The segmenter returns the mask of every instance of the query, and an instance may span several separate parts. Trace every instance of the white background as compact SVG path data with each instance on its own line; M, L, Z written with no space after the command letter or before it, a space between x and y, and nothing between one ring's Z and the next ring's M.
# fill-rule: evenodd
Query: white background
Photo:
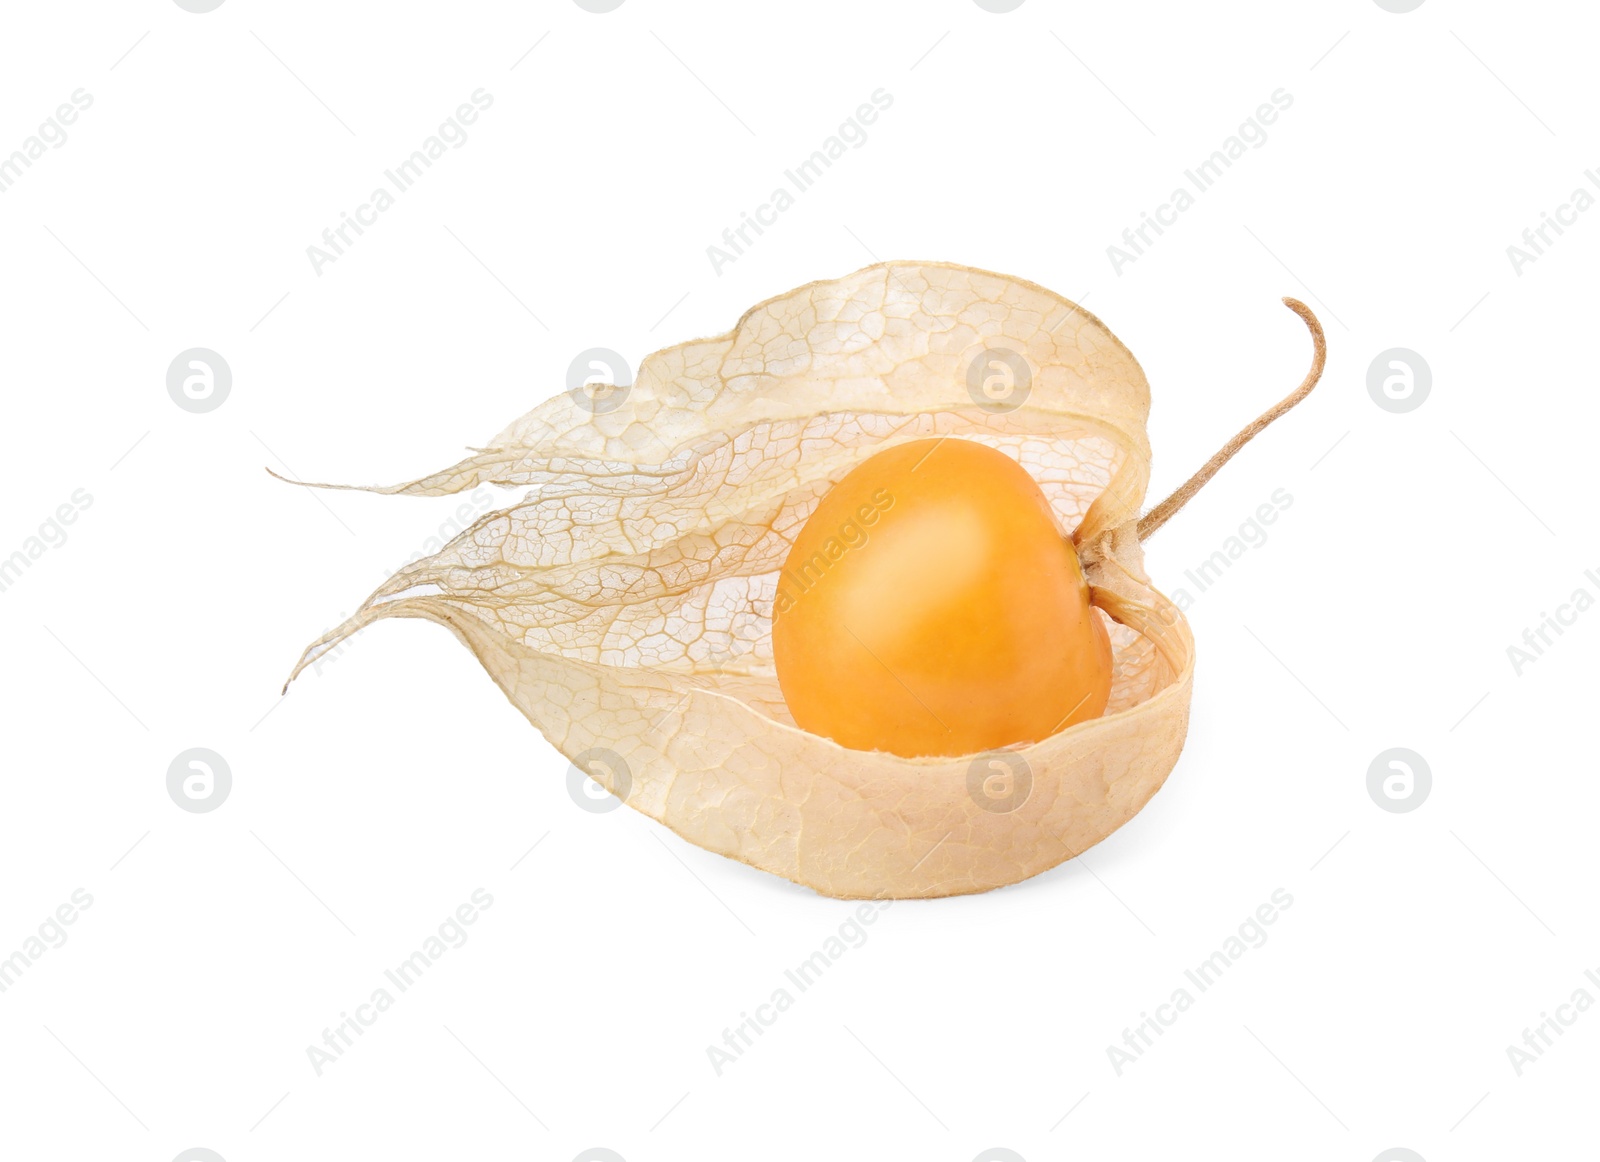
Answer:
M1597 970L1593 610L1518 676L1506 651L1600 568L1592 511L1596 214L1586 214L1519 276L1505 250L1599 167L1588 6L1432 0L1401 16L1366 1L1146 6L1033 1L1000 15L967 1L626 4L600 16L562 0L441 5L232 0L201 16L163 0L7 6L0 31L0 154L19 147L79 87L94 104L0 199L4 492L0 558L18 550L80 488L93 502L0 598L7 755L0 812L0 957L11 955L80 887L94 903L0 998L0 1157L166 1161L198 1145L234 1162L363 1158L570 1158L599 1145L629 1159L971 1158L998 1146L1024 1157L1369 1159L1400 1145L1427 1160L1577 1156L1592 1145L1600 1012L1590 1010L1518 1077L1505 1052ZM1009 272L1086 302L1136 353L1151 379L1156 500L1303 374L1308 340L1278 296L1304 297L1326 321L1331 353L1323 386L1226 469L1148 548L1157 584L1191 592L1199 659L1189 744L1164 791L1088 857L990 895L896 905L735 1064L716 1075L706 1052L855 910L690 846L633 811L588 814L568 798L566 766L447 633L419 622L384 622L279 699L292 660L430 538L459 503L297 490L267 475L386 484L441 467L562 386L568 361L591 345L627 355L726 329L755 301L881 258L935 258ZM479 87L494 98L469 135L320 276L305 251ZM494 897L469 936L319 1077L306 1052L479 887ZM717 274L705 251L881 86L894 105L755 246ZM1105 250L1281 87L1294 105L1145 255L1116 274ZM1279 887L1295 901L1254 948L1119 1077L1106 1053ZM234 384L220 409L190 415L167 396L167 364L194 345L223 354ZM214 813L181 812L166 793L167 764L193 746L225 756L234 788ZM1426 757L1434 787L1415 812L1380 811L1365 788L1372 757L1399 745ZM1391 346L1420 352L1434 380L1421 408L1392 415L1367 394L1368 363ZM1183 579L1280 487L1294 502L1205 594Z

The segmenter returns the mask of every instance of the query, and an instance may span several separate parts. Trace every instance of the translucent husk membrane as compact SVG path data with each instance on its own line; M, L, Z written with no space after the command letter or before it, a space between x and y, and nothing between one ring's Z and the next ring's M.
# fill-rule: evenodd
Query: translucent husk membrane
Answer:
M397 572L348 621L309 647L294 673L355 631L385 617L422 617L450 628L473 652L516 707L559 749L626 802L696 844L837 897L931 897L984 891L1033 876L1095 845L1134 815L1163 783L1184 745L1191 689L1194 641L1180 612L1148 583L1136 528L1149 476L1148 385L1134 357L1099 320L1056 294L1021 280L947 264L889 263L797 289L751 309L729 334L670 347L646 357L630 391L562 393L517 420L482 450L443 472L376 492L439 496L490 483L530 488L522 504L486 516L437 554ZM1080 550L1098 608L1110 618L1116 670L1107 714L1016 750L1031 785L1019 806L1002 811L975 789L990 768L982 757L915 760L847 749L793 725L775 680L769 629L778 568L819 497L862 460L892 445L936 435L976 440L1013 455L1038 481ZM968 391L968 367L987 348L1009 348L1025 356L1032 381L1022 405L1003 411Z

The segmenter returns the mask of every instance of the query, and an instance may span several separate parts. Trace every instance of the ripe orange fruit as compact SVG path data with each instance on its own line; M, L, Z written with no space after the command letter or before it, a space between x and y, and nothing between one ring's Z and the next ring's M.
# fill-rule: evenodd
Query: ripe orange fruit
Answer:
M777 678L797 725L853 749L886 751L906 757L957 756L1044 739L1068 726L1104 713L1112 678L1112 654L1102 615L1094 611L1076 552L1040 488L1026 470L1002 452L968 440L941 437L898 445L862 462L831 489L802 528L779 576L772 631Z

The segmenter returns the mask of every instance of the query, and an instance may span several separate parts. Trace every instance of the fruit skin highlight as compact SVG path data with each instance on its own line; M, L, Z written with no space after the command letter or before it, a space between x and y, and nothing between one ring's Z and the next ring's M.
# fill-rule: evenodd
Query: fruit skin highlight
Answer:
M824 496L795 541L778 580L773 619L773 646L778 682L798 726L856 750L886 751L904 757L961 756L1047 738L1070 725L1102 715L1109 697L1113 656L1102 616L1094 610L1077 554L1042 491L1025 469L1003 453L973 441L945 437L897 445L859 464Z

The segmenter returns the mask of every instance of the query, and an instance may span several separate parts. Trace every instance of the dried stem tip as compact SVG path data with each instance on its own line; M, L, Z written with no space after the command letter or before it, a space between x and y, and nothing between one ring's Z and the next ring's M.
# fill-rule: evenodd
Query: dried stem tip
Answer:
M1137 527L1139 540L1146 540L1189 501L1210 478L1247 443L1277 419L1304 399L1320 379L1326 360L1326 341L1323 327L1311 309L1297 299L1286 297L1282 301L1305 322L1312 336L1314 347L1312 364L1301 384L1288 396L1246 426L1204 464L1193 476L1157 506L1140 518Z

